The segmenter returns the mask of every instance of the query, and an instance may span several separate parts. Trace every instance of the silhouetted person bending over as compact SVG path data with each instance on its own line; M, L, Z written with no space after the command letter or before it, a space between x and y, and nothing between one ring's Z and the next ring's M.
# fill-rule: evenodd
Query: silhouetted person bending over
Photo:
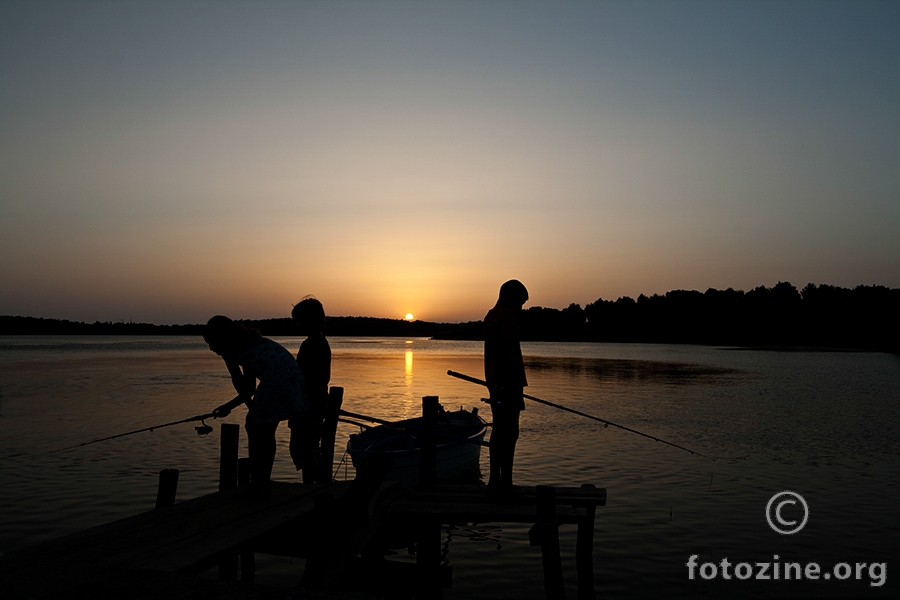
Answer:
M498 302L484 317L484 333L485 337L484 356L485 379L489 387L493 419L493 426L490 441L490 473L489 486L499 491L505 491L513 487L512 472L516 443L519 436L519 413L524 410L523 389L527 384L520 345L518 321L522 306L528 299L528 291L519 280L511 280L501 285Z
M324 334L325 322L325 312L321 302L309 295L292 308L292 317L301 335L309 336L301 343L297 356L297 363L304 376L310 413L298 422L290 420L291 436L290 451L292 459L297 470L302 470L304 483L327 482L331 480L331 465L323 465L319 445L322 433L324 416L328 398L328 385L331 373L331 349Z
M204 329L203 336L211 350L222 357L230 373L237 397L212 411L217 418L226 417L237 405L246 404L249 408L245 424L247 432L251 470L251 494L263 497L271 495L269 485L276 452L275 432L280 421L291 418L300 419L307 413L307 401L302 373L292 355L285 348L224 316L212 317Z

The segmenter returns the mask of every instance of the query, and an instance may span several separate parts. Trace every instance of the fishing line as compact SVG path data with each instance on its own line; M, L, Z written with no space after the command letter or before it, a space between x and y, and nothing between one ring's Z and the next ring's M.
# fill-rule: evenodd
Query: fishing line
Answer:
M332 481L336 481L336 477L338 472L339 472L340 468L344 463L344 461L348 451L348 448L345 448L344 452L338 464L336 469L334 471L332 477Z
M612 426L653 440L705 458L715 461L715 458L679 445L636 430L592 415L557 404L527 394L523 394L524 398L555 408L569 412L580 416L604 423L605 426ZM488 387L487 382L477 378L465 375L448 369L447 374L462 380Z
M217 418L214 413L207 413L172 422L143 428L102 438L50 451L45 454L50 454L81 447L104 441L110 440L143 432L151 432L154 430L190 422L201 421L201 425L194 428L201 437L208 435L213 429L211 426L205 424L205 419L213 419Z

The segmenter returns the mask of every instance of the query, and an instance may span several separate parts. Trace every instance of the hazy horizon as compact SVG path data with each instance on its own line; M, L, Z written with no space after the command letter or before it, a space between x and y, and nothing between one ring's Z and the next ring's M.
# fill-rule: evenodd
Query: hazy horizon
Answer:
M772 287L777 283L900 286L900 3L893 2L645 2L189 2L5 2L0 5L0 275L0 314L92 321L199 323L216 313L241 318L277 318L307 293L318 296L329 314L456 322L482 319L503 281L517 277L529 287L531 305L554 307L685 289Z

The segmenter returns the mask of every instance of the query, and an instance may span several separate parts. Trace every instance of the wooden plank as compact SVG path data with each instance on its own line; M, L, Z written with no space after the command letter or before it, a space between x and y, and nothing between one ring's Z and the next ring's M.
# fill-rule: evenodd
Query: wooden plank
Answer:
M148 562L139 566L163 570L174 570L192 568L213 554L214 548L254 548L258 539L264 544L267 538L277 538L290 531L298 535L309 534L319 523L306 522L307 518L320 518L311 513L316 506L316 498L327 495L342 503L347 494L351 492L358 481L337 483L327 487L319 486L322 492L305 494L304 504L291 507L290 511L283 509L278 514L267 506L262 506L259 512L231 522L223 524L215 530L216 539L207 545L203 536L191 536L191 539L181 540L177 557L178 563L164 551L154 551L153 556L147 555ZM389 493L399 488L392 484L383 484L369 495L373 495L383 492ZM331 488L333 493L324 493Z
M100 564L130 568L148 568L166 571L175 571L192 568L225 551L239 549L247 542L276 528L283 526L313 510L312 496L316 493L321 493L322 486L302 486L298 484L278 484L273 482L271 499L248 501L239 499L231 506L225 506L214 512L208 512L192 522L182 523L180 527L166 523L158 533L145 536L114 554L101 559Z
M433 494L456 495L489 494L487 486L466 484L437 484L429 490L420 492L424 495ZM597 499L607 496L604 488L559 487L553 486L558 491L557 498L557 505L560 499L582 500ZM536 499L537 493L537 486L516 485L512 494L528 496Z
M474 522L478 523L501 522L534 523L537 517L537 512L535 506L508 506L497 504L484 504L468 503L462 504L449 499L442 502L436 502L425 505L415 502L403 502L392 505L391 516L397 519L411 519L429 517L435 517L446 523L461 523ZM561 523L577 523L586 517L585 509L580 507L560 506L557 510L557 517Z
M160 523L175 520L187 520L218 505L234 502L228 494L212 494L185 501L163 509L143 513L73 533L10 553L4 558L15 559L27 559L31 557L50 558L63 557L69 554L83 555L90 552L92 547L114 543L118 539L131 537L149 529L157 527Z
M202 533L262 511L269 511L286 502L288 506L299 498L322 491L326 487L334 487L336 492L341 493L350 485L346 483L311 486L273 482L273 500L258 502L241 501L237 492L211 494L183 502L170 507L140 514L69 535L9 554L5 558L21 560L41 560L69 558L82 562L124 560L138 552L151 548L176 544L191 534Z
M536 486L515 486L513 493L503 496L495 496L490 493L485 486L478 486L455 484L439 484L428 490L418 490L417 494L418 500L427 501L432 498L453 498L462 500L475 497L487 499L492 498L496 501L510 504L525 503L534 503L537 497ZM555 501L558 506L567 504L585 506L591 505L603 507L606 503L606 492L605 488L587 489L568 487L558 487Z

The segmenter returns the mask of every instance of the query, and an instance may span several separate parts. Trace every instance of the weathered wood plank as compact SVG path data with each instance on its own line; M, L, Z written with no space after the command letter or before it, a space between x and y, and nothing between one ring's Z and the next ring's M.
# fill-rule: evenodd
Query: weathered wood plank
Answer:
M486 487L461 484L438 484L427 490L418 490L417 497L426 502L429 498L440 497L451 497L461 499L471 497L498 498L503 502L510 503L535 503L537 496L536 486L515 486L512 494L500 497L490 495ZM589 505L604 506L606 502L607 493L605 488L597 488L555 487L556 493L555 501L557 505L571 504L585 506Z
M313 511L312 497L316 493L321 493L322 486L303 486L299 484L278 484L273 482L271 499L247 501L237 498L232 506L222 506L216 511L207 513L191 522L183 523L180 529L166 524L156 532L134 541L133 545L101 560L101 564L131 568L147 568L166 571L190 570L200 568L216 555L229 550L238 550L246 543L272 530L286 525L295 520Z
M424 505L414 501L397 503L392 506L391 516L397 520L412 519L431 516L445 523L462 523L473 522L477 523L500 522L534 523L537 517L537 512L535 506L507 506L495 504L460 503L447 498L444 502L435 502ZM586 517L585 509L580 507L560 506L557 510L557 518L561 523L576 524Z
M252 517L256 513L278 511L280 507L295 511L291 505L301 498L332 486L339 495L350 485L345 483L313 486L274 483L272 500L260 502L241 501L237 492L216 493L186 501L167 508L151 511L75 533L9 554L6 558L26 560L31 557L37 560L60 559L66 558L80 562L103 561L113 563L129 560L136 554L179 543L192 535L212 532L217 528Z

